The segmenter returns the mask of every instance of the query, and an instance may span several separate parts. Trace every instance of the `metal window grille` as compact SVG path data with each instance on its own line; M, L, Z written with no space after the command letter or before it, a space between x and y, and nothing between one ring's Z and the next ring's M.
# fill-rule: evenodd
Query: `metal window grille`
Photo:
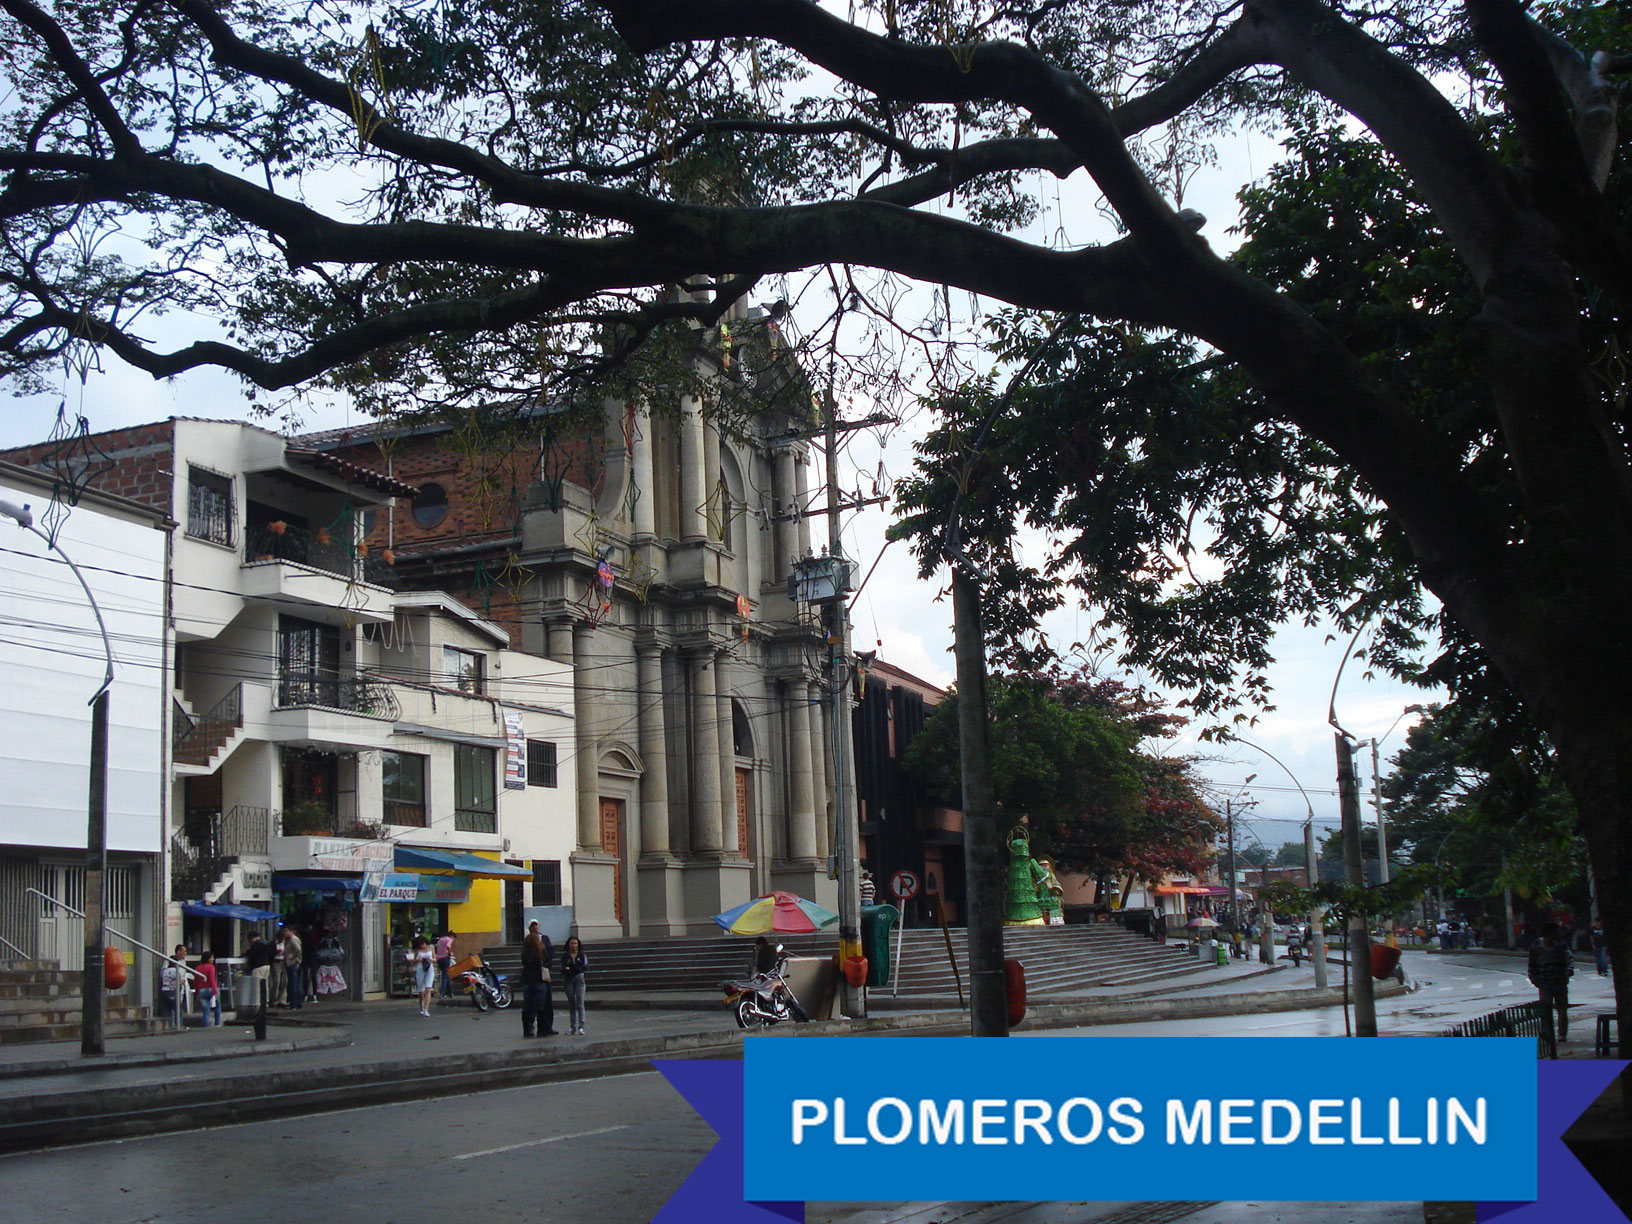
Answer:
M529 739L527 743L527 780L529 785L553 788L558 787L558 769L557 746L554 742Z
M188 509L186 534L190 537L232 547L236 542L231 478L196 467L190 467L188 477Z

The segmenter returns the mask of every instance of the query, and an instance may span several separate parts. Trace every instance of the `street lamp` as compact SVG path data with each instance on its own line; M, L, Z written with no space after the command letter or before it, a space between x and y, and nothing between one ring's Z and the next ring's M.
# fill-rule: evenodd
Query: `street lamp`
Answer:
M82 587L100 630L105 656L105 672L101 684L89 700L92 713L89 776L88 816L84 910L85 946L82 985L82 1055L100 1056L105 1053L104 1007L104 941L103 881L106 868L106 818L109 693L114 677L111 644L101 611L82 572L52 537L35 526L30 507L0 500L0 514L43 540L67 564Z
M1391 879L1387 845L1385 823L1381 804L1379 748L1406 715L1423 713L1424 707L1418 703L1407 706L1382 735L1355 742L1354 748L1370 746L1372 767L1372 796L1379 834L1379 882L1386 884Z
M1226 845L1229 899L1229 930L1233 947L1235 935L1240 928L1239 917L1238 891L1234 842L1234 827L1233 802L1258 775L1254 773L1247 776L1236 795L1226 796Z
M1294 784L1305 801L1307 817L1304 827L1305 852L1309 886L1312 890L1319 884L1313 825L1314 820L1312 802L1301 782L1279 758L1263 746L1229 732L1228 739L1261 752L1280 767ZM1311 957L1314 966L1317 989L1326 990L1329 984L1324 942L1322 907L1312 904L1310 912Z

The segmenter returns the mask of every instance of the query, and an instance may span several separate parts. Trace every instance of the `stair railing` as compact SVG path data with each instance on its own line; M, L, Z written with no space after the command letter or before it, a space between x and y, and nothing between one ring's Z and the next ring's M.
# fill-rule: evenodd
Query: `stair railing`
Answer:
M115 936L138 948L147 951L162 962L177 966L191 975L192 969L183 961L179 961L104 923L105 934ZM68 904L36 888L28 887L24 891L34 894L50 904L58 906L84 921L86 915Z
M18 958L22 960L30 960L35 958L11 942L3 936L0 936L0 943L17 954Z
M197 718L185 733L174 741L173 752L178 755L199 744L211 744L215 746L242 725L242 682L230 690L207 712Z

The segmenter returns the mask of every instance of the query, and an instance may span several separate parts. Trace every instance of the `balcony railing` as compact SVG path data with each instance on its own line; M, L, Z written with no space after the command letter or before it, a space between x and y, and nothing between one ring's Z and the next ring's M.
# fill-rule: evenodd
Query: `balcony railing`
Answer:
M224 814L211 813L198 822L189 817L191 835L177 830L172 836L172 895L183 900L197 899L229 870L232 863L248 855L263 855L267 853L274 816L269 808L237 805Z
M381 586L394 586L394 570L381 558L362 553L338 532L332 535L322 528L315 532L289 524L277 523L250 527L246 534L244 555L246 563L261 561L287 561L329 573L348 581L358 580Z
M400 706L390 685L365 677L342 677L320 672L286 672L280 673L277 694L278 708L322 708L394 721L401 717Z

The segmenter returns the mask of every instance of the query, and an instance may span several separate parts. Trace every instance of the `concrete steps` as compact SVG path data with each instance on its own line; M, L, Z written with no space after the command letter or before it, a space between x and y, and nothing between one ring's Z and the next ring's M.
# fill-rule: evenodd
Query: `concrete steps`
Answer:
M0 960L0 1046L25 1043L74 1040L80 1036L81 1005L80 974L62 971L54 962ZM121 995L109 995L103 1012L106 1036L139 1035L159 1031L161 1026L147 1007L126 1003Z
M1207 968L1194 958L1109 924L1056 927L1018 927L1005 930L1005 953L1025 964L1030 995L1067 992L1097 987L1129 987L1204 974ZM752 939L721 936L666 939L636 939L601 943L587 949L591 961L590 979L595 992L713 992L721 981L745 975L751 957ZM959 984L948 962L945 941L939 929L916 929L904 932L898 968L901 996L951 996ZM779 937L792 955L830 957L837 949L836 935L828 933ZM519 944L488 948L483 954L502 974L520 973ZM965 991L968 986L967 932L951 931L952 950Z

